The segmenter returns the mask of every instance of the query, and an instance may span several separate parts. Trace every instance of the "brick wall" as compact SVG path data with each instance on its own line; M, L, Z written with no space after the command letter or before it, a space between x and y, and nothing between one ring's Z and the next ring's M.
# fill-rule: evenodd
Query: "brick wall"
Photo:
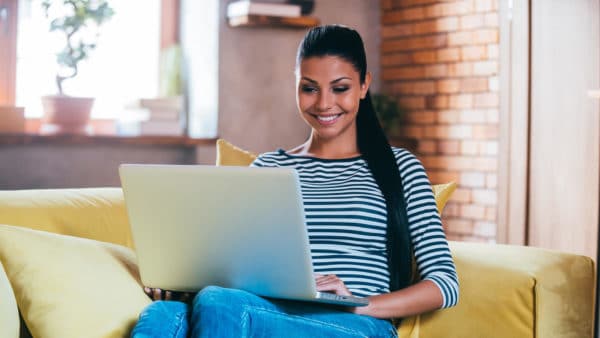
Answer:
M382 11L381 74L383 91L396 96L405 112L403 121L394 129L393 134L417 139L416 155L421 159L433 184L455 180L459 186L444 210L443 219L449 239L475 241L494 241L496 236L497 190L498 116L499 112L498 81L498 17L497 0L381 0Z

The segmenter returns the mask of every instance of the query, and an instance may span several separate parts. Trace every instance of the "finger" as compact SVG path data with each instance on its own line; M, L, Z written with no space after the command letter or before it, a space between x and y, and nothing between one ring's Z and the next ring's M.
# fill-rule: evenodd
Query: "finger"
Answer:
M162 290L160 289L153 289L153 300L157 301L162 299Z
M321 278L317 281L318 286L320 284L335 282L338 281L342 281L335 275L328 275Z
M152 294L152 292L150 288L146 287L143 288L145 293L149 296L153 295Z
M165 291L164 296L164 300L171 300L172 298L172 292L170 291Z

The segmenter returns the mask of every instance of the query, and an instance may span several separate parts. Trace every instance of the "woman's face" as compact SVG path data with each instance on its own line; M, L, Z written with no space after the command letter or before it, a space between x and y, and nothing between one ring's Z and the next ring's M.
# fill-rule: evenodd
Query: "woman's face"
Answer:
M311 126L314 136L324 140L329 140L339 137L356 138L356 121L360 100L365 97L371 78L370 72L366 76L364 84L360 82L360 75L352 64L339 57L333 56L325 56L323 57L310 57L302 60L297 71L296 85L297 89L297 104L302 118Z

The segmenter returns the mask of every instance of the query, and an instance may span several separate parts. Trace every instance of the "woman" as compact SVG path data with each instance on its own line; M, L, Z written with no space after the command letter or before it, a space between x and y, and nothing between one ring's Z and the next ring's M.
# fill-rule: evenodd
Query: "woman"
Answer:
M442 227L429 181L421 164L412 154L403 149L390 147L375 115L368 90L371 80L367 67L363 42L356 31L339 25L317 27L309 31L299 46L296 65L297 101L300 115L311 128L311 135L306 142L289 151L280 150L260 155L252 165L295 168L299 174L317 286L318 291L369 297L369 306L345 308L301 302L267 299L242 291L211 286L200 291L195 297L191 309L181 302L155 302L144 311L132 335L136 337L156 336L231 337L317 336L322 337L394 337L396 330L391 320L455 305L458 299L458 280ZM163 296L160 290L146 290L160 300ZM419 276L413 276L413 257Z

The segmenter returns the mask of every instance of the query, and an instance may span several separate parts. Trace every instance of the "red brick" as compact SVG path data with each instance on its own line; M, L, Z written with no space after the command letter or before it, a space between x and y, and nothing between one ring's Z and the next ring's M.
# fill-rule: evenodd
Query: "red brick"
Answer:
M429 109L444 109L448 108L448 96L446 95L431 95L426 98L426 107Z
M420 95L431 94L435 93L435 81L410 81L406 82L400 82L393 85L393 92L404 95L411 94Z
M437 145L436 141L430 140L419 140L417 148L417 152L420 154L435 154L437 151Z
M440 93L448 94L452 93L456 93L459 91L460 87L460 80L454 79L441 79L443 80L438 80L436 83L436 90Z
M448 73L448 66L444 64L435 64L433 65L429 65L425 66L425 77L430 78L437 78L446 77Z
M397 8L406 7L412 7L410 6L429 4L438 2L440 0L392 0L392 3L394 7L399 7Z
M486 109L486 114L487 120L485 120L489 123L499 123L499 110L497 109L489 109L487 111Z
M428 111L426 110L422 111L418 110L420 111L411 111L406 113L405 116L405 120L407 123L416 124L424 124L429 125L435 123L436 117L436 112L432 111Z
M460 185L464 187L477 188L482 188L485 186L485 182L486 176L484 173L478 172L462 172L460 178Z
M498 72L498 62L496 61L481 61L477 62L473 62L473 75L482 75L487 76L496 75Z
M451 196L450 200L456 202L464 203L468 203L471 202L471 190L469 189L465 189L458 187L455 191Z
M456 217L460 216L460 204L456 203L448 202L445 206L442 214L444 218L445 217Z
M489 81L488 78L480 77L475 78L465 78L460 81L460 86L461 92L466 93L480 92L484 92L488 90Z
M409 53L396 53L394 54L385 54L381 56L381 64L383 68L384 66L384 71L386 66L403 65L411 64L412 62L412 55Z
M473 43L475 39L474 32L470 31L460 31L458 32L453 32L448 34L448 38L447 42L448 46L455 46L468 45L473 44Z
M393 8L392 0L381 0L380 5L381 3L381 9L384 10L389 10Z
M472 221L470 220L458 219L450 218L445 221L445 225L450 232L457 233L468 234L472 234L474 225Z
M383 13L381 21L384 25L386 24L403 23L403 22L421 20L425 18L425 12L423 7L415 7L401 10L387 11Z
M400 129L400 134L405 137L420 138L423 136L423 127L421 126L402 126Z
M479 155L480 149L479 142L471 140L467 140L462 142L461 147L461 153L464 155Z
M488 44L487 47L487 55L488 59L493 60L494 60L498 59L499 55L499 46L496 44Z
M477 12L491 12L494 8L492 1L493 0L475 0L474 3L474 10Z
M455 171L436 170L432 170L427 173L428 176L430 181L434 184L439 184L451 182L457 182L459 177L459 172Z
M498 92L499 90L499 80L497 76L493 76L488 78L488 87L489 91L494 92Z
M479 94L474 94L473 101L473 106L477 108L485 108L498 107L499 105L499 97L498 93L477 93Z
M386 25L382 26L381 31L381 35L383 39L402 37L409 36L414 34L415 25L411 23L404 23L406 24Z
M486 175L486 188L497 188L497 174L492 173Z
M470 61L475 60L475 61L487 59L487 47L485 46L476 45L474 46L465 46L461 47L461 59L464 61Z
M472 234L477 235L475 236L491 237L495 237L496 235L496 224L491 222L487 222L481 221L479 222L475 222Z
M425 7L425 13L426 17L430 18L435 17L446 17L450 16L463 15L469 13L473 8L470 1L464 0L466 1L456 1L436 4Z
M490 158L476 157L478 158L473 158L472 169L477 170L479 170L489 172L496 172L498 168L497 158L493 157L494 158Z
M495 222L497 219L497 208L495 207L486 207L486 211L485 218L487 221Z
M435 63L436 61L436 52L434 51L429 50L427 51L422 51L414 52L412 55L412 59L414 63L419 64L426 64Z
M499 26L499 14L497 13L486 13L484 16L484 24L486 27L490 27L494 28Z
M449 64L448 67L448 76L455 77L462 77L469 76L473 75L473 64L468 62L463 62L461 63L457 63Z
M397 80L416 79L423 78L425 74L425 68L422 66L406 66L404 67L399 67L387 68L383 69L382 74L382 80Z
M455 140L443 140L438 142L438 153L448 155L455 155L459 154L460 150L460 142Z
M454 108L458 109L465 108L471 108L473 105L473 95L469 94L459 94L457 95L450 95L449 98L449 108Z
M495 141L488 141L482 144L482 146L479 152L483 155L490 155L494 156L498 155L498 141L493 140ZM496 132L498 132L497 129Z
M384 40L381 45L381 49L383 53L393 52L398 51L404 51L425 49L440 48L445 47L447 43L447 38L446 34L436 34L438 35L421 36L404 38L392 40Z
M430 126L425 126L424 131L424 136L428 138L443 139L453 139L457 140L462 139L466 139L471 137L472 131L471 126L465 125L434 125ZM451 152L453 154L459 154L459 144L457 141L456 146L456 150Z
M437 61L442 62L446 62L459 61L460 59L460 49L455 47L453 48L446 48L437 50Z
M461 205L461 209L460 213L462 217L472 219L484 219L485 217L485 207L477 205L471 204Z
M470 42L474 44L479 44L498 43L499 35L498 30L496 29L480 29L482 30L477 30L473 32L472 37L473 40Z
M482 140L497 139L499 131L497 125L477 125L473 127L473 138L475 139ZM486 150L482 147L480 147L479 154L484 154Z
M480 28L484 26L484 15L480 14L476 14L474 15L467 15L460 18L460 29L463 30L471 30L476 28Z
M468 110L462 110L460 113L460 122L463 123L485 123L487 118L485 110L472 110L466 109Z
M458 111L454 110L442 110L437 112L437 122L441 124L447 124L458 123L460 114Z
M436 21L436 31L439 32L445 32L454 31L458 29L459 25L459 21L458 17L453 16L449 16L447 17L441 18Z
M402 96L404 97L400 97L399 102L400 107L412 110L421 109L421 110L425 108L425 97L421 96Z
M497 205L497 192L496 190L484 189L474 189L472 192L472 199L474 203L484 205L490 206Z

